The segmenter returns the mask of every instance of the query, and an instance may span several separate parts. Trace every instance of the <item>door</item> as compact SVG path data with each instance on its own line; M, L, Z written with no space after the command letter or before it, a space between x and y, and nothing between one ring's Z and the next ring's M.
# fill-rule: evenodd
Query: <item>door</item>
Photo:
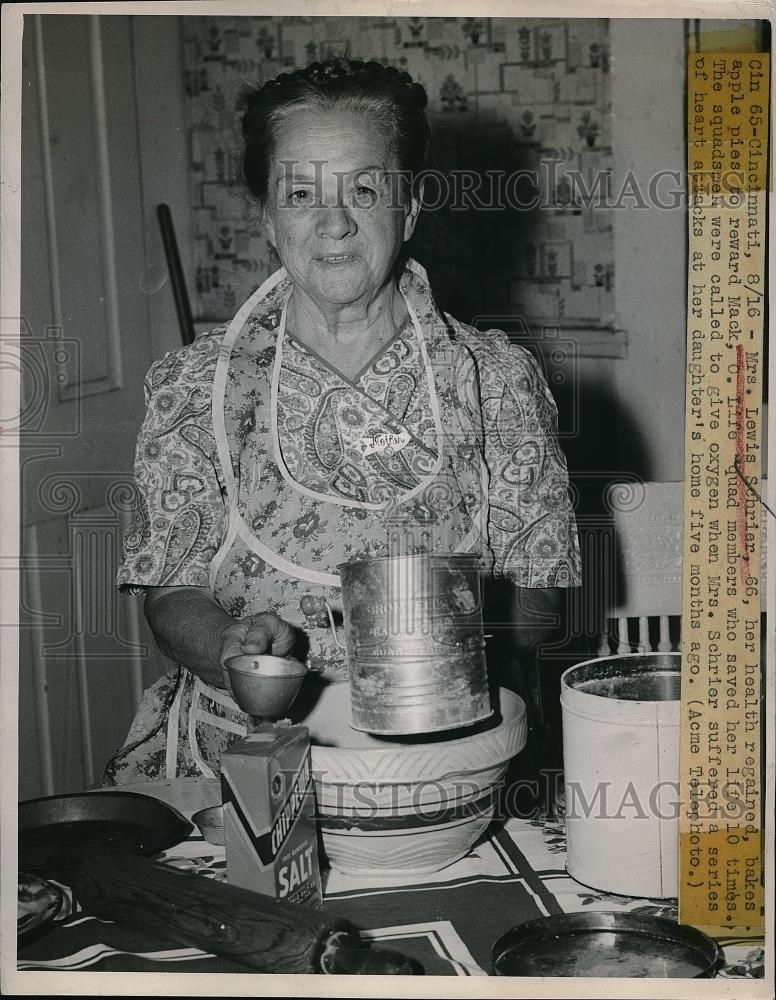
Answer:
M19 745L19 798L80 790L98 780L105 762L124 737L143 690L168 665L156 650L142 616L141 599L116 594L114 586L122 533L131 513L134 441L144 413L143 377L159 348L150 323L154 308L145 277L159 271L159 246L149 238L148 207L144 202L132 17L52 14L25 16L23 50L22 153L22 315L18 348L4 336L3 352L16 351L22 378L20 479L22 494Z

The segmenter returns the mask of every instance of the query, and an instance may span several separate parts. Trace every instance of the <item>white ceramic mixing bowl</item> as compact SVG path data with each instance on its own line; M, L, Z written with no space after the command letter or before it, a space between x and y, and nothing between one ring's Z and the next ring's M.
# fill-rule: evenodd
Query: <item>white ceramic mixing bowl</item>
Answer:
M520 697L502 688L493 718L453 733L439 733L429 737L381 738L351 729L349 685L340 682L316 687L308 681L292 713L293 720L308 727L312 742L312 761L319 818L325 851L332 868L350 875L390 874L399 875L437 871L464 856L493 819L498 795L509 761L524 747L527 735L526 710Z

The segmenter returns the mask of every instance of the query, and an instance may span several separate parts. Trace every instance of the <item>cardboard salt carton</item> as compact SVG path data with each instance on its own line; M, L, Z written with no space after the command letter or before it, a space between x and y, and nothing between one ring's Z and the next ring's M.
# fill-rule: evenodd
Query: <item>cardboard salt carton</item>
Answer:
M229 883L292 903L318 907L322 900L315 819L315 803L308 730L302 726L261 724L255 731L232 745L221 757L221 772L227 876Z

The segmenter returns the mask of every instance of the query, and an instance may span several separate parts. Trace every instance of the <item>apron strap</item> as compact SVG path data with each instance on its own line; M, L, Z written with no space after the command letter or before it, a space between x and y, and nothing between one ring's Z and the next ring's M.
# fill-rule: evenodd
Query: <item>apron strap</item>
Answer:
M167 719L167 732L165 774L168 781L177 778L178 739L181 707L184 690L187 686L185 674L182 668L179 668L182 674L179 681L178 688Z

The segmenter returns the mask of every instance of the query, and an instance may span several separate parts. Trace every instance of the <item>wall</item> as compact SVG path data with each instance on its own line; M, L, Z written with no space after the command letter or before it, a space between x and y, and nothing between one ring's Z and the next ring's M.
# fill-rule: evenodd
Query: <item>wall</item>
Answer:
M628 331L628 357L612 364L611 376L614 395L629 423L634 423L634 440L621 436L621 447L631 452L630 464L645 480L676 481L683 479L683 456L686 252L686 217L683 199L675 209L658 207L612 210L618 279L617 298L618 323ZM640 191L648 192L650 180L661 171L674 171L683 178L685 167L685 42L683 21L611 21L613 61L613 145L618 150L613 187L618 191L629 169L638 178ZM671 204L671 179L659 187L664 203ZM660 73L656 74L655 53L660 52Z
M193 274L192 234L188 190L188 127L185 114L185 97L182 85L182 53L181 18L154 15L150 17L131 17L134 76L138 125L138 152L142 173L142 210L146 263L138 291L144 296L149 312L154 358L181 345L181 340L157 216L158 204L167 204L170 209L184 273Z

